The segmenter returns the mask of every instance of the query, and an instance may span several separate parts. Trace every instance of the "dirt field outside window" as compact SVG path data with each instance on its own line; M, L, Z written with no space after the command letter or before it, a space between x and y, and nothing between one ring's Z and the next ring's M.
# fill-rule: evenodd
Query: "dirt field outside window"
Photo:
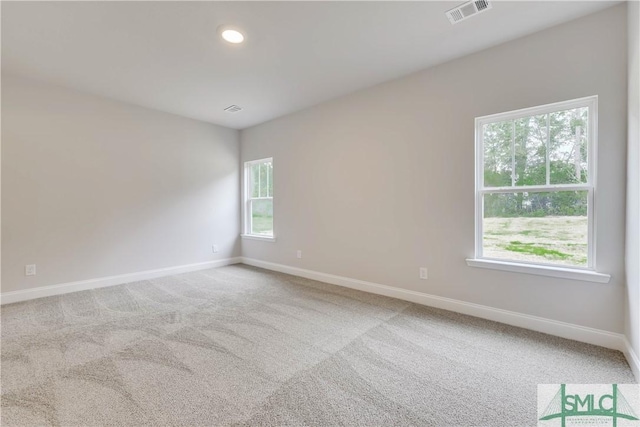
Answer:
M545 217L484 218L483 223L484 232L483 247L483 256L489 258L579 266L587 266L588 230L588 221L586 216L549 216Z

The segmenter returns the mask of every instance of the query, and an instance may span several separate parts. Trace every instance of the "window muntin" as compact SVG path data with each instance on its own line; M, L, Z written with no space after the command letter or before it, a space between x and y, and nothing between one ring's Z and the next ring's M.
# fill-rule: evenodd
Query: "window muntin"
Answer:
M595 176L595 160L597 96L490 116L476 119L476 257L522 263L558 265L566 267L594 269L593 223Z
M245 209L244 234L247 235L261 237L274 237L273 216L273 162L272 158L258 160L245 162Z

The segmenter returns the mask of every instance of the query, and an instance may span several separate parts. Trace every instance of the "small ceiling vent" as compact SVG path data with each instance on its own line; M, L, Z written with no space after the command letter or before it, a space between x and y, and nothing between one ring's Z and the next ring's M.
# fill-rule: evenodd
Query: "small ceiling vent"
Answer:
M223 110L230 113L235 113L241 111L242 109L242 107L235 105L230 105Z
M492 8L492 3L488 0L479 0L475 1L470 1L462 4L453 9L446 12L446 15L452 24L456 24L466 19L479 13L483 12Z

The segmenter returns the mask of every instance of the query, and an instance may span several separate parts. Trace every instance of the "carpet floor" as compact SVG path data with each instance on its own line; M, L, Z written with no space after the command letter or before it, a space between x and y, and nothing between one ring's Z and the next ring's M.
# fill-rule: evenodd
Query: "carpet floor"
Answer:
M1 410L1 426L217 426L221 425L406 426L499 426L536 425L536 390L539 383L634 383L634 379L622 353L480 319L278 273L238 265L6 305L1 308Z

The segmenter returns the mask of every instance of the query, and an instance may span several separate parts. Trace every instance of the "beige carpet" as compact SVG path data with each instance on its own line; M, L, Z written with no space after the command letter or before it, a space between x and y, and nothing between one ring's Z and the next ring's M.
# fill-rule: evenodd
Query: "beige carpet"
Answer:
M449 312L245 266L232 266L2 306L2 413L1 426L81 426L314 425L318 426L465 425L508 426L536 424L536 384L541 383L629 383L635 380L621 353Z

